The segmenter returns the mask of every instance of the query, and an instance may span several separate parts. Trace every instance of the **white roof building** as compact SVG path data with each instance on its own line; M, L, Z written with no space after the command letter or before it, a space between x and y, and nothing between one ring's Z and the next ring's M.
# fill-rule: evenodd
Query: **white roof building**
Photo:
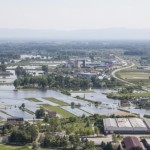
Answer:
M120 130L129 130L127 131L132 130L133 130L133 129L128 119L129 118L119 118L117 119L116 119L118 126Z
M148 130L142 119L138 118L129 118L129 120L133 128L133 130L146 130L147 131Z

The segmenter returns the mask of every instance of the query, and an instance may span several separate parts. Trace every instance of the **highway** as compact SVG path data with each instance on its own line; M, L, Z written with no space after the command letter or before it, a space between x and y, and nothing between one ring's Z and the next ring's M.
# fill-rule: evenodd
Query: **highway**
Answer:
M135 84L120 78L116 76L116 73L120 71L134 67L136 65L133 63L129 66L125 66L124 64L124 66L113 71L112 71L111 75L113 75L111 76L118 80L127 84L128 85L133 86L137 86L137 84ZM142 89L145 91L149 92L150 90L150 89L144 86L142 86ZM126 63L126 65L127 65L127 64Z
M111 73L112 77L113 77L118 80L123 82L129 85L133 85L132 86L137 84L132 83L117 77L116 74L118 72L122 70L128 69L134 67L136 65L133 63L129 66L127 66L119 68L115 70Z

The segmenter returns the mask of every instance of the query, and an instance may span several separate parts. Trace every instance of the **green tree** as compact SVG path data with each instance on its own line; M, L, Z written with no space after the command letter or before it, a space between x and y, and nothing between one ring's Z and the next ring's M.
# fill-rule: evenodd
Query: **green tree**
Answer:
M73 102L71 102L71 108L74 109L75 107L75 103Z
M98 137L99 131L98 127L94 127L94 128L95 133Z
M13 84L17 90L18 86L20 86L20 79L16 79Z
M80 144L80 137L77 135L70 135L69 138L69 140L73 148L77 148Z
M25 69L23 69L23 67L18 66L15 70L15 75L16 73L17 77L26 77L28 75Z
M48 66L47 65L43 65L42 68L42 70L46 73L48 73Z
M38 147L37 143L34 141L32 144L32 149L37 149Z
M5 72L6 70L6 65L5 64L1 64L0 66L0 70Z
M44 118L44 121L47 122L49 121L49 118L47 114Z
M96 150L95 145L94 147L94 142L92 141L86 141L85 144L84 148L82 149L87 150Z
M35 111L37 112L35 112L36 118L43 118L45 115L45 110L42 108L39 109Z
M38 128L36 126L32 125L30 125L26 130L29 134L30 132L31 140L31 141L35 141L38 135Z
M24 111L25 105L23 102L21 106Z
M40 81L39 85L43 88L46 88L48 86L48 82L46 78L42 78Z

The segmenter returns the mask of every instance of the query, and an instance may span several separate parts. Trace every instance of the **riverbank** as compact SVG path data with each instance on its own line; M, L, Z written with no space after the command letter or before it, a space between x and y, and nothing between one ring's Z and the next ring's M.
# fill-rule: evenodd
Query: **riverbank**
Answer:
M124 93L126 94L122 93L108 93L107 96L109 98L122 100L126 99L139 98L144 97L142 98L149 97L150 99L150 93L148 92L145 92L141 93Z
M78 96L74 97L77 98L77 99L85 101L96 104L101 104L101 102L97 101L90 100L83 97Z

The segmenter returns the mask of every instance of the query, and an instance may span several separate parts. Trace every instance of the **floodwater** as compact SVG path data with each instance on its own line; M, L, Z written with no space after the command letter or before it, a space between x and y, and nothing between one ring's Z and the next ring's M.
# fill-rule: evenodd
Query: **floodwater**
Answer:
M118 100L108 99L104 93L108 92L110 91L104 90L96 90L95 89L93 93L84 93L86 94L80 93L73 93L72 96L68 96L56 91L50 90L40 90L36 89L32 90L21 90L15 91L13 86L0 85L0 106L4 105L5 107L0 110L7 112L4 115L1 111L0 113L0 117L4 118L2 119L7 119L8 116L22 117L25 119L31 119L35 118L35 115L31 114L28 113L19 109L19 108L23 102L24 103L26 108L33 112L35 112L39 107L39 105L46 104L48 104L54 106L58 106L58 104L43 99L43 97L53 97L62 101L69 103L74 102L75 104L79 104L82 106L79 108L71 108L71 106L66 106L60 107L78 116L82 116L84 113L87 117L88 116L95 113L103 115L109 115L111 114L119 108L127 110L131 112L139 114L143 116L145 114L150 114L150 110L140 109L136 109L133 107L127 108L121 108L120 105L120 101ZM88 99L102 102L103 103L97 106L93 104L86 101L80 100L73 97L77 96L84 97ZM42 102L34 102L26 100L25 98L32 98L32 97L36 98Z
M112 92L108 90L92 90L95 92L89 93L74 93L70 96L65 95L59 92L51 90L40 90L36 89L30 90L32 89L26 90L21 90L15 91L13 85L0 85L0 106L4 106L5 107L0 107L0 117L1 121L2 119L6 120L8 117L13 116L18 117L22 117L25 119L31 119L35 118L35 115L31 114L28 113L19 109L22 103L25 103L25 107L31 111L34 112L39 108L39 105L46 104L48 104L54 106L58 106L58 104L43 99L43 97L53 97L60 100L70 104L73 102L76 104L80 104L82 106L79 108L71 108L71 106L66 106L60 107L78 116L82 116L84 114L87 116L94 114L109 115L111 114L119 108L130 111L130 112L134 113L139 114L142 116L145 114L150 115L150 110L140 109L135 109L135 107L129 107L131 108L126 107L124 108L120 107L120 101L107 98L105 94L102 93ZM9 70L14 74L10 76L6 76L4 79L1 75L0 79L0 82L3 83L13 83L13 82L16 78L15 71L13 70ZM103 103L97 106L93 104L86 101L80 100L75 98L73 98L77 96L84 97L87 99L100 102ZM39 99L42 102L34 102L26 100L25 98L33 98L31 97Z
M0 110L2 110L5 111L8 115L18 117L22 117L25 119L33 119L35 116L19 109L19 108L23 102L24 103L26 108L34 112L39 108L39 105L46 104L48 104L54 106L58 106L58 105L52 102L43 99L43 97L53 97L60 100L70 104L73 102L76 104L80 104L82 106L79 108L71 108L71 106L63 106L62 108L78 116L82 116L84 113L86 116L97 113L101 114L107 112L107 113L111 111L111 112L117 109L119 101L115 100L110 100L98 90L95 93L87 93L87 95L85 95L93 100L98 100L98 99L103 102L104 102L104 104L97 106L94 105L86 101L80 100L73 97L75 96L68 96L56 91L50 90L40 90L36 89L32 90L21 90L15 91L13 86L9 86L3 85L4 86L0 86L0 104L5 106L5 108ZM26 100L25 98L32 98L32 97L36 98L42 102L34 102ZM2 113L0 113L0 116L5 119L6 119L6 113L3 117ZM91 97L91 94L93 94L96 96L92 97L94 96ZM75 93L78 94L80 93Z
M0 83L13 83L16 78L17 78L15 74L15 71L13 70L6 70L11 72L9 73L12 73L12 75L4 76L0 75Z

